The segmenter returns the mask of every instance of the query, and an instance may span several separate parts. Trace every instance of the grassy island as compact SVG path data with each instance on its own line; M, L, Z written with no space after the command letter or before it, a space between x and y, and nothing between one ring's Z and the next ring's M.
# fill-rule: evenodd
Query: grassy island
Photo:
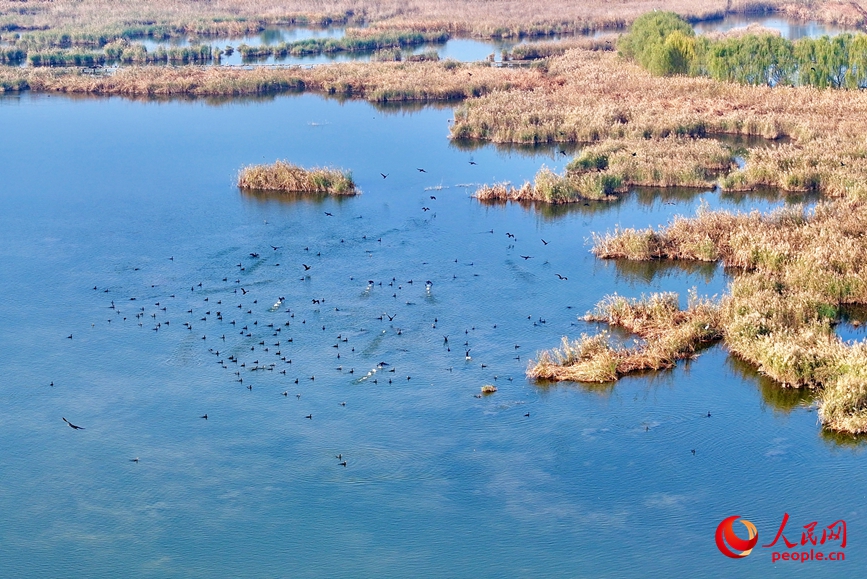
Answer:
M238 174L238 187L244 189L298 193L308 193L338 195L355 195L359 193L350 173L342 170L330 168L320 168L306 169L284 161L278 161L269 165L255 165L244 167Z

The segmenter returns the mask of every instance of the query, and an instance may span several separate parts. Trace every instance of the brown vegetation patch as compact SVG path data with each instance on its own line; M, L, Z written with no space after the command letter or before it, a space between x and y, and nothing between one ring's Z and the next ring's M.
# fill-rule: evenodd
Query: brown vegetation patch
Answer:
M565 336L560 347L540 353L537 361L531 361L527 373L530 378L549 380L587 382L609 382L629 373L647 370L659 370L673 367L677 360L693 357L698 348L720 339L719 304L691 295L688 308L684 311L679 308L677 295L672 293L652 294L646 299L634 300L615 295L606 298L596 306L595 311L587 314L584 320L602 322L627 329L641 338L643 343L631 348L613 347L606 332L592 336L584 335L571 343Z
M784 386L820 389L820 417L827 428L852 432L867 432L867 344L844 344L833 331L842 304L867 304L867 201L852 199L821 202L812 212L802 207L786 208L765 216L758 213L740 214L702 209L695 218L677 217L662 231L626 229L595 238L594 253L603 258L617 257L642 260L665 258L717 261L737 270L721 309L721 329L729 350Z
M335 195L354 195L358 193L350 173L345 171L331 168L320 168L306 169L284 161L278 161L273 164L267 165L254 165L245 167L239 172L238 181L238 188L265 191L279 191L293 193L311 193Z
M123 67L113 73L95 74L87 70L0 67L0 90L24 90L97 94L142 95L238 95L283 92L294 90L309 90L344 96L352 96L380 102L450 100L482 95L495 90L528 90L534 87L547 85L548 81L541 71L524 69L498 69L485 65L465 64L452 61L434 62L396 62L344 63L308 68L295 67L283 68L255 67L248 69L229 67L171 67L139 66Z

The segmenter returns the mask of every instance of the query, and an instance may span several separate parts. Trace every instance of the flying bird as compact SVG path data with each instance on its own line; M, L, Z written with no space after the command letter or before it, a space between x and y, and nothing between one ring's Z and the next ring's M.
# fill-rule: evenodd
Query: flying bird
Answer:
M64 417L62 417L62 420L70 426L71 428L76 430L85 429L84 427L77 426L70 422Z

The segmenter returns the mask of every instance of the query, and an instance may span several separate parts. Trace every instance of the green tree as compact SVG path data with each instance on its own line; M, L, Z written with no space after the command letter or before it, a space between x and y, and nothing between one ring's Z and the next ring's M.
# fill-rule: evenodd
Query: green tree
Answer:
M677 30L668 35L662 45L656 51L650 72L663 75L686 74L690 71L691 64L695 57L695 36L688 36Z
M646 69L651 70L662 61L660 54L669 35L675 32L679 32L686 37L694 37L695 33L690 25L676 14L672 12L653 11L636 18L631 27L629 33L622 35L618 43L618 48L622 56L635 60Z

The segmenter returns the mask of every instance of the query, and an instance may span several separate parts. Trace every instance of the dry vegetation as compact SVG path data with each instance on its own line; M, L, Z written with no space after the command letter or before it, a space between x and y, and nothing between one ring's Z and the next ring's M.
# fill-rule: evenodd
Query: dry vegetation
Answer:
M673 11L689 19L720 17L727 12L778 10L802 19L812 18L855 25L866 21L859 2L843 3L832 0L714 0L699 3L692 0L665 0L658 2L643 0L616 0L604 3L557 0L549 2L529 2L518 0L491 0L484 2L469 0L378 0L374 2L358 0L214 0L203 5L182 0L119 2L108 0L31 0L27 2L0 0L0 30L28 30L49 28L61 30L117 32L132 28L157 28L162 32L178 34L237 34L254 31L269 23L292 22L311 24L348 23L366 23L386 27L422 30L446 30L453 33L468 33L480 36L509 36L571 32L590 29L623 27L643 13L656 9Z
M594 252L602 258L618 257L641 260L663 258L718 261L736 270L729 294L721 302L721 330L729 350L784 386L821 389L820 417L827 428L849 432L867 432L867 344L844 344L832 331L842 305L867 303L867 202L855 198L822 202L810 213L802 207L783 209L766 216L757 213L739 214L701 209L695 218L678 217L662 231L628 229L597 237Z
M560 347L540 354L537 362L531 362L527 375L535 379L587 382L611 382L626 374L640 371L672 368L677 360L693 357L698 349L721 338L719 305L691 294L687 310L679 309L677 294L652 294L646 299L632 300L616 295L607 297L597 305L596 310L586 315L584 320L602 322L627 329L641 338L641 343L631 348L611 346L610 336L605 332L592 336L584 335L571 343L565 336Z
M793 142L769 148L754 148L747 151L748 169L723 176L722 187L733 190L747 190L762 186L772 186L791 191L818 190L833 196L860 195L866 192L867 172L867 95L864 91L824 90L806 87L751 87L700 78L654 76L606 51L571 50L561 57L548 59L547 86L519 92L496 91L466 103L458 111L451 131L454 137L518 143L557 142L616 143L623 140L657 139L671 135L702 137L714 134L756 135L772 139L789 136ZM688 165L693 152L688 148L670 151L666 163Z
M507 184L483 185L474 196L482 201L505 200L522 202L535 201L558 204L590 200L614 200L617 193L622 193L635 186L672 187L711 187L717 174L728 171L735 166L731 150L717 141L672 136L662 139L649 139L631 138L607 140L587 147L568 164L564 175L558 175L544 167L538 172L533 183L526 183L520 188L511 187Z
M238 181L238 188L265 191L277 191L293 193L309 193L339 195L354 195L358 193L350 173L345 171L331 168L320 168L306 169L289 163L285 161L278 161L270 165L254 165L245 167L239 172Z
M494 90L528 90L534 86L544 86L548 81L539 70L498 69L483 65L466 64L449 61L431 62L414 62L343 63L309 68L279 68L257 67L250 69L227 67L124 67L111 74L93 74L78 69L0 68L0 90L31 90L43 92L58 92L139 96L156 95L235 95L271 93L298 90L312 90L334 95L358 97L374 101L424 101L458 99L486 94Z

